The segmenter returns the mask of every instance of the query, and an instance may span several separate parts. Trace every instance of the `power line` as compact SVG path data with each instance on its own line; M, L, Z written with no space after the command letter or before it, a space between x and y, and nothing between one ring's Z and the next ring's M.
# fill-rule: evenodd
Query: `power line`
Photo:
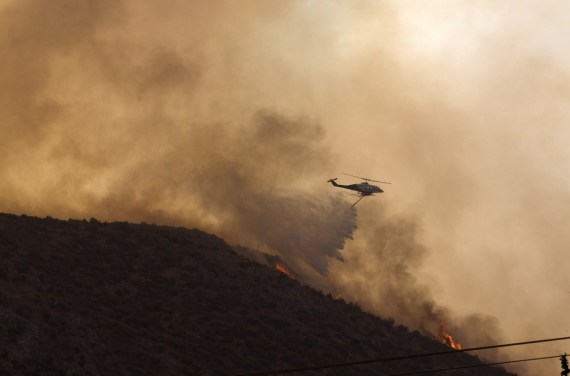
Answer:
M393 374L388 376L405 376L423 374L430 373L443 372L455 370L474 368L493 366L507 364L533 361L550 359L559 358L561 355L557 355L553 356L541 357L535 358L531 358L516 360L500 362L474 365L466 366L454 367L442 369L419 371L403 373Z
M332 368L336 368L367 364L412 359L450 354L461 353L471 351L478 351L482 350L506 347L526 345L538 343L566 340L570 339L570 337L561 337L557 338L553 338L529 341L504 344L484 346L455 350L409 355L383 358L379 358L357 361L337 363L319 365L302 367L277 370L265 371L252 373L240 374L235 376L260 376L284 374L317 370Z

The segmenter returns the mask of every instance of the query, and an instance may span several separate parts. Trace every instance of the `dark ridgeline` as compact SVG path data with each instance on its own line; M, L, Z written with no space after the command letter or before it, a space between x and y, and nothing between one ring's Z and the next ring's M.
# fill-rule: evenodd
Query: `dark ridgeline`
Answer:
M449 348L393 323L362 312L357 306L333 299L298 283L277 271L239 256L221 239L197 230L141 224L70 220L66 221L0 214L0 374L27 375L232 375L241 373L445 350ZM464 353L438 357L305 373L325 375L383 375L414 370L476 364L478 359ZM509 375L503 369L485 368L445 373L449 375Z

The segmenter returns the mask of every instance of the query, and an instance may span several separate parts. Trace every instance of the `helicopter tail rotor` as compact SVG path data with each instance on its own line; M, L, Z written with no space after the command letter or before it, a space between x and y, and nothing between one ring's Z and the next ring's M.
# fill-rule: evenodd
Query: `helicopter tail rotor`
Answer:
M336 178L332 178L334 179L330 179L326 182L329 182L333 184L335 186L337 186L336 180L338 179Z

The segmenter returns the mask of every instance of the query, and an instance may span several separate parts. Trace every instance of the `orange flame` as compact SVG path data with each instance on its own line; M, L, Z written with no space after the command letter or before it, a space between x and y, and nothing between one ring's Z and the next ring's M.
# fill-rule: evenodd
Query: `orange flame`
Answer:
M275 269L284 274L290 277L292 276L290 271L282 264L278 262L275 265Z
M462 348L461 344L455 341L452 337L446 330L445 324L442 322L440 322L439 333L438 340L442 343L456 350L461 350Z

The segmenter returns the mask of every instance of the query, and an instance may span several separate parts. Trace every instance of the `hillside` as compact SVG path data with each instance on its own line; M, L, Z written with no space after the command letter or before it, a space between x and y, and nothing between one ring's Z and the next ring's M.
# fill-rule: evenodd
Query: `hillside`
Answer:
M197 230L143 224L103 223L96 220L66 221L0 214L0 374L29 375L224 375L416 353L449 350L441 344L390 322L362 312L357 306L333 299L309 288L273 269L236 254L223 240ZM338 375L386 375L420 369L476 364L479 360L467 354L453 354L449 356L331 370L319 374ZM446 375L509 375L498 367L450 372Z

